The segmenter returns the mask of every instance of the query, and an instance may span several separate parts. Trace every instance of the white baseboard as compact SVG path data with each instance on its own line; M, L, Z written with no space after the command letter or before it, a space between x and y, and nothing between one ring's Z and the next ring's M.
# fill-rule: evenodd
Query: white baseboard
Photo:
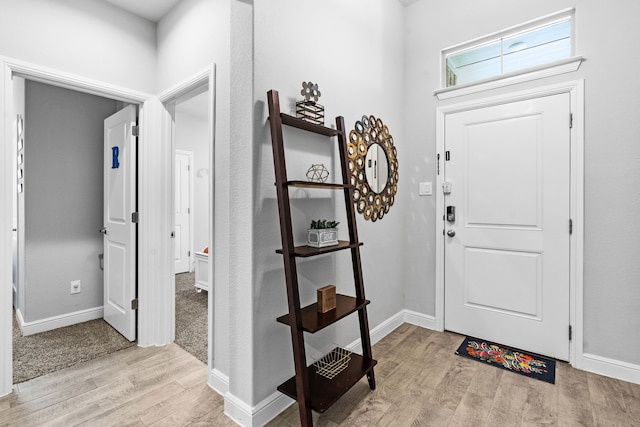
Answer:
M594 355L585 353L582 360L582 368L587 371L598 374L637 384L640 384L640 365L631 364L629 363Z
M25 322L21 312L16 309L16 316L23 335L27 336L42 332L96 319L103 318L103 306L89 309L77 311L30 322Z
M214 368L210 371L208 381L208 385L213 389L223 396L229 392L229 377L218 370Z
M374 328L370 330L370 337L372 345L376 343L400 326L405 322L404 315L404 310L392 316ZM347 349L353 352L362 354L362 345L360 339L357 339L346 346Z
M255 406L251 407L231 393L226 393L224 401L224 414L243 427L259 427L265 425L288 407L296 401L284 395L279 392L275 392Z
M410 310L403 310L404 318L404 322L415 325L426 329L437 330L436 325L436 321L435 317Z

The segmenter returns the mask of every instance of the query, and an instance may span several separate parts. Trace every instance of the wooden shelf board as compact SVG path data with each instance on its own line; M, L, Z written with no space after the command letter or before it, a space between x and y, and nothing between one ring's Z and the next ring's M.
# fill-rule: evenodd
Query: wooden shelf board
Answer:
M301 309L302 325L303 330L310 333L314 333L324 328L353 313L369 304L368 300L359 299L346 295L336 294L336 308L326 313L317 313L317 302ZM289 313L277 318L278 322L292 326Z
M295 117L289 115L281 112L280 116L283 124L300 129L323 135L328 136L336 136L342 133L338 130L320 125L317 125Z
M297 180L293 180L291 181L287 181L286 184L291 187L315 188L318 189L343 189L356 188L348 184L328 183L322 183L305 181Z
M332 379L328 379L317 374L315 367L311 366L307 367L310 389L310 396L307 398L311 408L316 411L321 413L326 410L371 370L378 362L372 359L365 359L361 356L357 354L352 354L351 359L347 368ZM297 400L295 376L278 387L279 391L292 398Z
M294 255L297 257L308 257L320 255L346 249L354 248L358 246L362 246L363 242L359 242L352 244L348 241L339 240L338 245L331 246L322 248L316 248L304 245L302 246L296 246L294 249ZM275 253L283 254L283 249L277 249Z

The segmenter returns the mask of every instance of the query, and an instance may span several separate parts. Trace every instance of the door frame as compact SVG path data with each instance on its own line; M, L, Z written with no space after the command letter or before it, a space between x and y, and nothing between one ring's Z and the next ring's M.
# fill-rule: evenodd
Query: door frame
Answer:
M0 55L0 172L0 192L0 257L0 283L11 283L12 265L12 196L15 191L12 184L13 141L12 122L12 112L13 99L12 76L16 75L30 80L138 105L140 133L139 140L139 155L144 155L145 142L151 141L145 136L151 134L152 114L156 107L150 100L152 96L148 94L97 81L46 67L6 57ZM13 387L12 334L12 286L0 286L0 396L10 393ZM143 313L139 312L138 335L138 345L150 345L156 340L153 335L162 313L155 312ZM140 280L145 270L153 271L155 267L149 261L139 256L138 280L140 304L144 306L143 295L153 294L149 288L152 282L147 280ZM139 170L138 183L142 193L153 177L147 177L143 170ZM139 225L139 232L142 236L152 233L144 222ZM139 253L149 249L144 238L139 238ZM139 210L144 216L142 205Z
M570 217L573 222L573 231L570 237L570 253L569 314L572 331L572 338L569 343L569 363L580 370L583 365L583 255L584 233L584 78L561 83L479 99L472 100L436 108L436 154L437 162L435 199L436 211L435 232L438 240L436 245L435 300L435 330L444 331L445 289L444 273L445 261L445 243L444 198L441 190L444 176L439 170L444 167L445 139L445 121L447 115L476 109L563 93L570 93L570 108L573 120L571 130L570 177Z
M194 160L193 151L178 149L177 150L174 145L174 174L175 172L175 156L179 154L187 156L189 159L189 204L188 208L190 213L188 234L189 242L188 246L189 256L188 254L189 262L187 272L191 272L192 261L195 257L194 252L194 226L193 222L194 202L194 172L192 169ZM175 175L174 177L173 193L175 199ZM175 142L175 132L173 132L172 140ZM174 225L173 229L175 230L175 211L174 214Z
M225 335L223 331L227 322L224 315L229 299L228 292L221 284L229 280L218 280L223 274L223 260L216 248L215 234L216 224L223 224L224 220L220 212L225 204L219 201L228 194L228 189L215 182L220 168L216 168L216 151L224 148L216 142L216 65L212 64L158 95L158 99L161 104L160 117L162 146L172 160L166 172L173 184L165 186L164 194L170 193L170 208L166 213L173 225L175 218L174 200L175 192L173 188L175 181L173 175L175 170L174 163L175 159L174 128L172 116L175 103L181 99L205 88L209 89L208 98L209 112L208 116L209 142L209 201L210 205L209 216L209 252L208 275L210 283L208 294L208 350L207 354L208 376L208 385L223 395L229 391L229 377L216 368L216 353L229 346L224 343ZM168 329L173 341L175 337L175 270L174 252L169 252L164 260L171 270L163 279L172 282L171 290L163 297L163 310L167 315ZM222 230L224 226L218 226ZM169 247L173 250L173 244Z

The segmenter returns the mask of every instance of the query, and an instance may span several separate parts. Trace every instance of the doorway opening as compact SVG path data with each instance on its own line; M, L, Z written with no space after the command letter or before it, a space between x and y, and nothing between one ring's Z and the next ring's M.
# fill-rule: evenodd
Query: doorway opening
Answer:
M13 97L16 123L15 173L15 194L13 214L14 235L13 286L14 323L12 336L13 348L14 383L20 382L134 345L135 336L126 339L104 321L104 290L103 269L105 265L103 240L104 212L110 202L105 199L103 165L106 161L104 135L105 120L125 108L125 104L120 101L42 82L13 76ZM125 159L123 146L123 153L117 157L123 166L130 160L135 163L135 154ZM130 248L133 252L130 258L135 265L135 248ZM128 107L135 117L137 105ZM135 287L135 269L131 286ZM112 295L122 287L117 284Z
M175 343L207 365L208 353L208 307L209 293L212 288L209 272L210 225L212 208L211 197L211 150L209 132L209 90L206 85L190 91L167 105L172 118L173 127L172 136L172 148L174 155L174 178L173 197L175 209L174 221L175 321Z

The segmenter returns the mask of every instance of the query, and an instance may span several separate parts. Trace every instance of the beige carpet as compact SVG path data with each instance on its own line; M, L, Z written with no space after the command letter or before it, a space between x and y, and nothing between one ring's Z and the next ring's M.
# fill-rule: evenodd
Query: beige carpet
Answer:
M13 382L18 383L100 357L134 345L128 341L101 319L95 320L24 337L19 329L14 312L13 325L13 363L14 367ZM203 362L207 364L207 292L197 293L194 287L194 273L176 274L176 343Z
M134 345L119 334L109 325L101 319L94 320L28 336L22 336L14 313L13 328L13 361L14 367L13 382L18 383L100 357Z
M176 320L175 343L194 356L206 364L207 362L207 344L208 294L205 290L199 293L194 289L195 273L183 273L176 275Z

